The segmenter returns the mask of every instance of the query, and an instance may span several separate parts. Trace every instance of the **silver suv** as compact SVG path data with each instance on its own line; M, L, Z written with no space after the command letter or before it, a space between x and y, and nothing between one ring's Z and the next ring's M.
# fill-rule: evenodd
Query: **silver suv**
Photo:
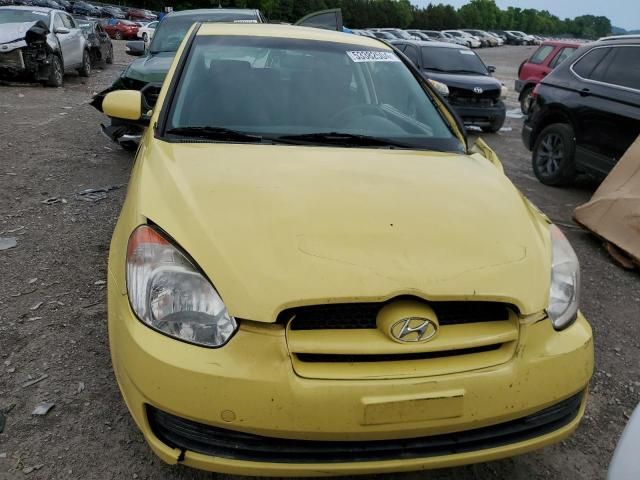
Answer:
M33 7L8 6L0 8L0 79L38 81L51 86L62 86L64 73L76 69L81 76L89 76L91 70L89 48L86 38L72 17L66 12L49 8Z

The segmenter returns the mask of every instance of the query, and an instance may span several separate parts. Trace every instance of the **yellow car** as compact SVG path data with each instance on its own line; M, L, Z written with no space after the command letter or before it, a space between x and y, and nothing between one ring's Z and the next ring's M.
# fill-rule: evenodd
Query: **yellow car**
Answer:
M463 131L442 98L401 53L377 39L322 30L278 25L195 24L184 39L152 112L146 109L139 91L115 91L106 96L103 110L111 117L149 125L138 150L126 200L111 242L108 289L109 336L114 369L126 404L150 446L164 461L223 473L278 476L317 476L407 471L481 462L526 452L561 440L575 430L583 414L594 360L591 328L578 309L579 264L567 239L508 181L495 154L482 141L468 147Z

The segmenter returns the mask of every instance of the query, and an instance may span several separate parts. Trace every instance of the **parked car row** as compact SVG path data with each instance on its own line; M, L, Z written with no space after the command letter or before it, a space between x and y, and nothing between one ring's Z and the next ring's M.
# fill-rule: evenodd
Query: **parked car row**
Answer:
M538 45L545 39L534 35L529 35L523 32L515 31L487 31L476 29L452 29L439 31L431 30L409 29L405 30L397 28L372 28L368 29L360 29L352 30L355 34L389 40L412 40L437 41L457 44L472 48L497 47L505 44L518 45Z
M130 7L123 7L112 5L95 5L82 0L73 1L67 0L2 0L1 5L6 6L14 5L23 6L34 6L62 10L75 15L99 18L112 18L132 20L154 21L158 19L158 15L150 10Z

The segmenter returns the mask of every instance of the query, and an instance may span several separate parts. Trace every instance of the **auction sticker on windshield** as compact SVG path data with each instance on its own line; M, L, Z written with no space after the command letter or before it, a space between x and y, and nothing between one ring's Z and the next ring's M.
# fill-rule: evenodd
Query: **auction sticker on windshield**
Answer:
M377 51L346 51L347 55L351 58L352 61L357 63L366 62L400 62L400 60L393 52Z

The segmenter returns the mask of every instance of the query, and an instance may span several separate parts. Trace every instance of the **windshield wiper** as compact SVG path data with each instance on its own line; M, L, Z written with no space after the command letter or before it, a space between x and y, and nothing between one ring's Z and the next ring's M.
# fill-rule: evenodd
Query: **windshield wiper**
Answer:
M223 127L199 126L191 126L187 127L178 127L167 130L166 134L206 139L217 141L255 142L260 142L264 139L261 136L253 135L239 131L225 128Z
M412 146L389 139L364 135L341 132L318 132L314 133L293 135L276 136L273 140L279 142L313 144L323 144L347 146L375 146L386 147L409 148L413 148Z
M478 75L486 75L486 73L471 70L461 69L456 69L454 70L448 70L449 73L468 73Z

